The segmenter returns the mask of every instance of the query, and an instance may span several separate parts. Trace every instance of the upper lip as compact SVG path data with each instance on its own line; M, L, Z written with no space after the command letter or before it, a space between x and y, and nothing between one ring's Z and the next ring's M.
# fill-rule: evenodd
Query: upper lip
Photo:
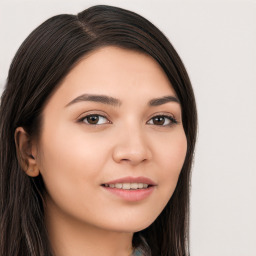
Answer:
M108 184L125 183L142 183L150 185L156 185L156 183L154 182L149 178L141 176L137 177L127 176L129 177L124 177L110 181L109 181L103 184Z

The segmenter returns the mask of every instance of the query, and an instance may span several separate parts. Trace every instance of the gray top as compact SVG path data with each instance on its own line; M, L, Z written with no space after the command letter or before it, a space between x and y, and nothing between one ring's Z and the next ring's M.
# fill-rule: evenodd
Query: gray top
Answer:
M142 252L137 249L133 252L132 256L143 256Z

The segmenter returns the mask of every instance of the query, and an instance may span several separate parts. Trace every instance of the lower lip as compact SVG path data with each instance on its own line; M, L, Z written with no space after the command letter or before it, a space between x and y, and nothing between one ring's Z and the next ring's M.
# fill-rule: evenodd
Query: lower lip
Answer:
M129 190L120 189L116 188L105 187L103 186L104 189L118 196L127 201L139 201L145 199L150 196L150 195L153 191L155 187L156 186L151 186L147 188L143 189Z

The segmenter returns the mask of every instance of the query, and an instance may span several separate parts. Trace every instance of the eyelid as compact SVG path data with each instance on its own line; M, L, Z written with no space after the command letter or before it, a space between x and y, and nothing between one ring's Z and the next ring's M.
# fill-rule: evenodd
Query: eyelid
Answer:
M82 114L77 118L77 122L83 122L85 124L90 125L94 125L92 124L88 124L83 121L85 119L91 116L97 116L102 117L106 119L107 119L108 122L107 122L103 124L94 124L97 125L112 124L112 121L111 123L110 119L107 114L100 112L102 111L97 112L99 111L90 111Z
M146 124L165 127L166 127L181 123L175 118L175 117L173 114L164 112L160 112L152 115L146 123ZM99 111L95 110L93 111L89 111L80 115L77 120L77 122L82 122L85 124L87 124L83 120L88 117L91 116L99 116L104 118L107 119L108 122L107 122L103 124L88 124L89 125L97 125L112 124L111 120L110 119L106 113L102 113L102 111ZM149 124L149 120L150 122L151 120L156 117L164 117L170 120L171 123L166 125L163 125Z
M168 127L169 125L169 127L176 124L180 124L179 123L173 114L167 113L163 113L159 112L161 113L157 113L151 116L149 120L147 122L148 125L150 120L151 121L153 118L158 117L164 117L170 120L171 123L167 125L156 125L157 126L162 127L160 126L164 127ZM156 124L149 124L151 125L155 125Z

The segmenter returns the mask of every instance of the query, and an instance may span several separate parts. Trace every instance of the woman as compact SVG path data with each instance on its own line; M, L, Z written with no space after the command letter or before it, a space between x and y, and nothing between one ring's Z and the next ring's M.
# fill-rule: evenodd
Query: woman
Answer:
M109 6L94 6L76 15L60 15L50 18L31 33L21 46L14 58L10 68L6 86L2 96L0 113L1 123L1 156L0 160L1 182L1 222L0 255L25 256L106 255L189 255L188 238L190 172L196 136L197 115L193 91L186 71L174 48L162 33L152 24L141 16L126 10Z

